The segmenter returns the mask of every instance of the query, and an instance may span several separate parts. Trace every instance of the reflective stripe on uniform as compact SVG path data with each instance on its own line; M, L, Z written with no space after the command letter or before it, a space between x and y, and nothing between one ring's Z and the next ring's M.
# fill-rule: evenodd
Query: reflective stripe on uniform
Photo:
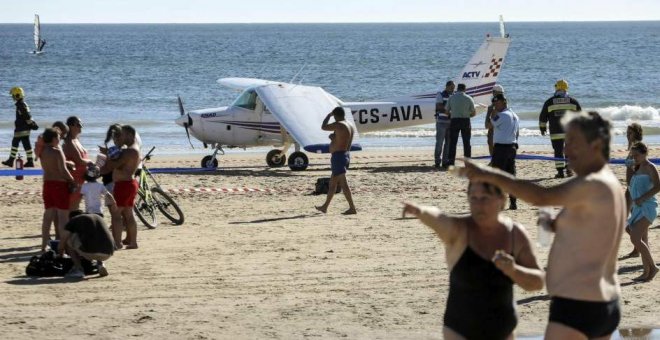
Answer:
M555 134L550 134L550 139L553 140L558 140L565 139L565 133L557 133Z
M564 161L555 161L555 166L557 170L561 169L563 170L566 166L566 162Z
M539 122L539 128L546 128L547 126L547 122Z
M27 130L29 131L15 131L13 137L16 138L29 137L31 131Z
M548 112L551 112L561 110L568 110L577 111L577 106L574 104L554 104L549 106L548 107Z

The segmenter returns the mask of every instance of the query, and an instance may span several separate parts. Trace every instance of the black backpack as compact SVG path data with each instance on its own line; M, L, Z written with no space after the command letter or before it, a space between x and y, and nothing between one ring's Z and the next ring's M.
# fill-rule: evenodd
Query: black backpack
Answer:
M329 190L329 186L330 178L318 178L315 187L314 194L318 195L323 194L327 194ZM342 188L338 185L336 189L336 193L340 193Z
M29 276L47 277L60 276L64 276L73 265L65 266L65 261L62 259L58 259L57 254L52 250L48 250L42 254L33 256L30 260L26 268L26 275Z
M26 276L46 277L63 276L73 267L73 262L71 258L66 258L58 256L54 250L48 250L42 254L33 256L30 260L26 268ZM98 274L98 269L95 263L84 258L81 258L81 264L86 275Z

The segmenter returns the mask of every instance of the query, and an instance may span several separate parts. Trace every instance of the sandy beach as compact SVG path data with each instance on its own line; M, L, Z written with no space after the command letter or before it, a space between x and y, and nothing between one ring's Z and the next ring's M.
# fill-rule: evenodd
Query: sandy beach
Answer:
M139 224L139 250L119 250L107 263L109 277L89 276L80 282L61 278L27 278L24 273L28 259L39 252L42 205L40 176L30 176L19 182L12 177L0 177L0 203L3 207L0 228L0 321L3 339L123 339L131 337L149 339L267 339L330 338L369 339L440 339L449 278L442 244L432 231L413 218L401 219L401 202L407 200L437 206L447 212L460 214L468 212L465 190L467 181L433 169L432 150L392 150L355 152L348 176L359 214L350 216L340 214L348 207L342 194L336 195L326 215L317 212L313 206L322 204L325 197L312 195L317 177L329 177L328 155L310 155L311 169L294 173L287 168L267 169L262 154L230 154L221 160L221 170L209 173L184 172L156 176L185 212L186 222L181 226L171 226L160 216L160 225L152 231ZM639 285L631 280L642 272L640 258L619 261L619 276L622 287L622 328L648 326L660 328L660 279ZM519 320L517 335L541 335L547 323L549 299L545 290L527 293L516 287ZM556 183L552 162L522 160L517 162L518 176L545 185ZM519 201L519 210L504 213L525 225L534 241L536 237L536 208ZM197 167L199 157L178 157L156 157L148 164L152 167ZM657 220L650 231L650 246L657 262L660 257L660 232ZM625 256L633 247L625 234L619 253ZM548 248L536 248L542 266L547 264ZM624 166L613 166L620 180L624 180ZM486 149L474 148L474 155L483 155Z

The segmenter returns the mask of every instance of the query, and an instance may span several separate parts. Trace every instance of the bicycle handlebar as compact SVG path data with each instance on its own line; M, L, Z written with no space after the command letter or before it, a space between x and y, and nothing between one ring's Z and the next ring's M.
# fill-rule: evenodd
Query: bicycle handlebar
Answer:
M154 145L144 157L143 156L142 162L144 162L146 160L150 160L151 156L151 153L154 151L155 147Z

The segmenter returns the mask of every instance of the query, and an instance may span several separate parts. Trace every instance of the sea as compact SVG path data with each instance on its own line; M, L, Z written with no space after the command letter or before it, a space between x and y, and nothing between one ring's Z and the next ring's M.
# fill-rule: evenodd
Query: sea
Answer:
M81 140L93 154L103 141L106 129L112 122L136 126L146 149L156 145L156 154L208 154L199 141L193 140L194 150L188 143L184 129L173 122L178 117L177 94L183 98L187 110L229 105L239 93L216 84L217 79L227 77L250 77L320 86L344 101L375 100L436 91L449 79L455 78L488 34L499 35L499 23L392 23L338 24L51 24L43 16L41 30L46 43L44 55L33 55L32 24L0 24L0 158L8 153L13 130L14 104L7 91L14 86L22 86L35 120L43 127L72 115L80 116L84 124ZM555 80L568 79L571 95L577 98L585 109L596 110L614 122L614 145L625 145L625 127L632 122L643 124L646 143L660 145L660 21L642 22L512 22L505 25L512 39L498 82L504 86L511 107L521 118L521 147L550 145L549 138L541 136L538 129L538 114L545 100L553 94ZM363 149L399 149L432 148L435 142L433 124L408 128L360 135ZM485 145L482 113L473 119L473 145ZM228 152L264 152L271 148L258 148Z

